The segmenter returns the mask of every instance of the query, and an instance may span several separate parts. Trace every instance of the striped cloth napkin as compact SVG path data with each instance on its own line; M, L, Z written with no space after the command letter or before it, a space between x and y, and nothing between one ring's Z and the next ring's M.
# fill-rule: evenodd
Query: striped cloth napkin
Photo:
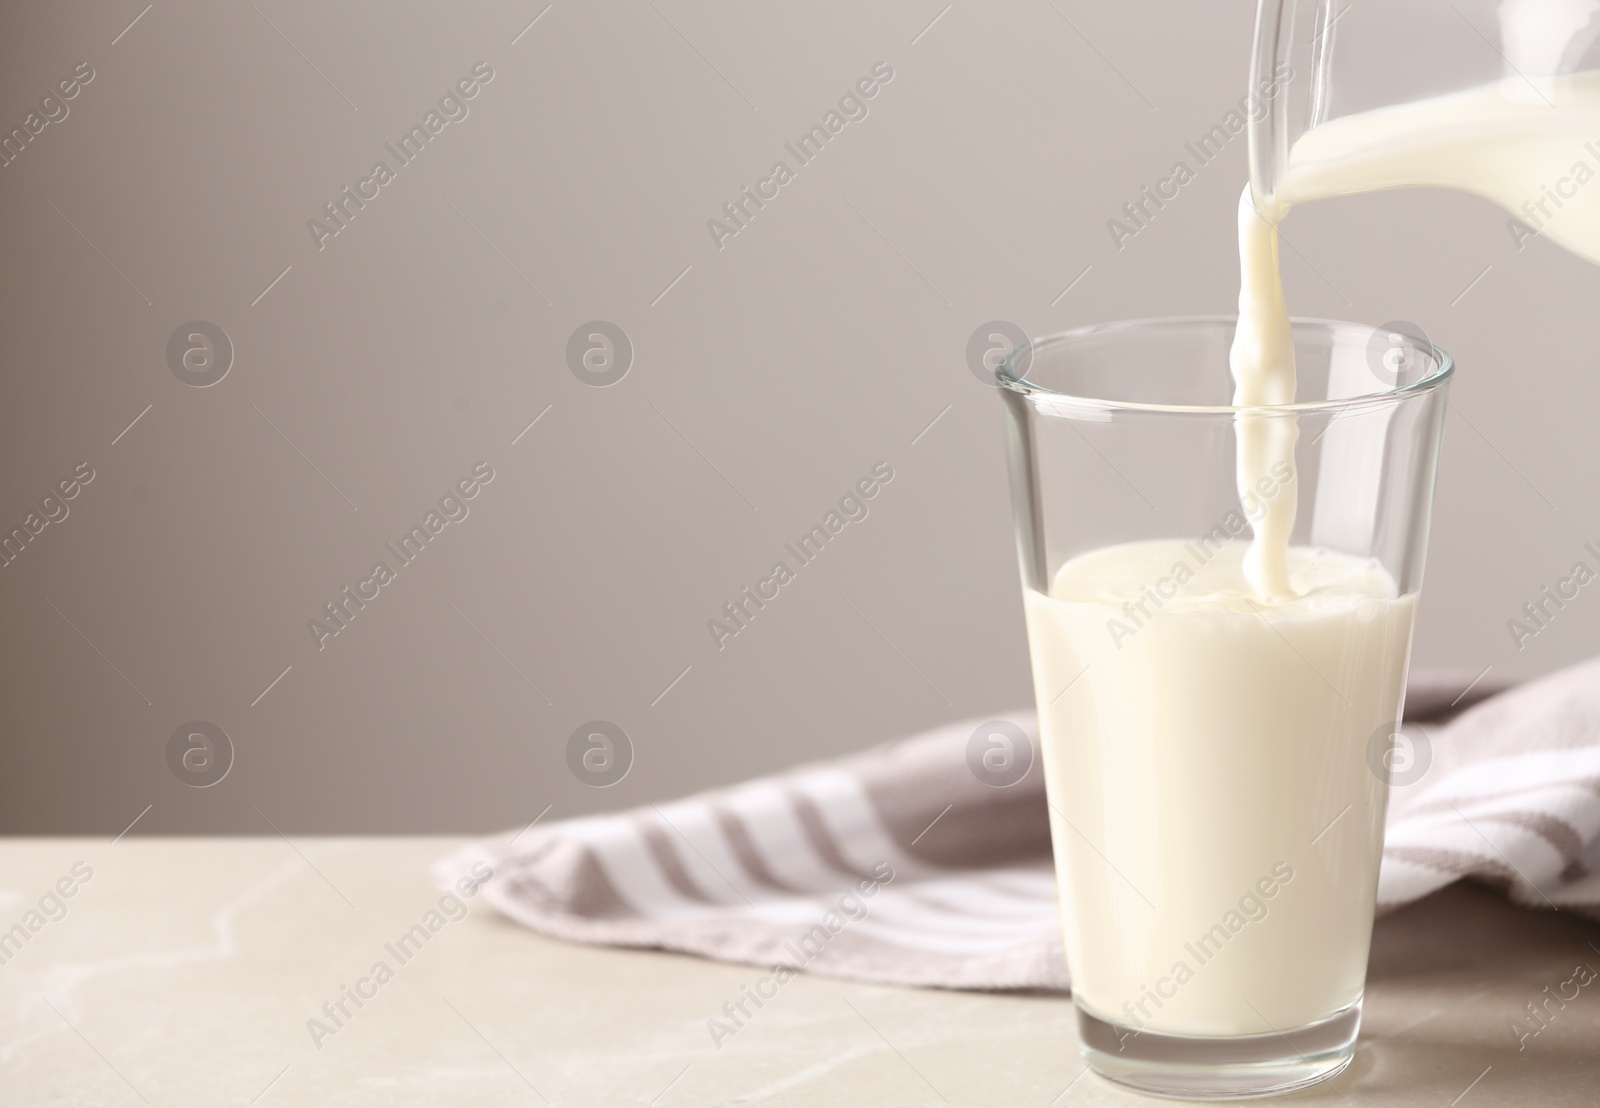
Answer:
M973 989L1068 989L1057 916L1046 804L1038 759L1014 785L995 787L969 768L969 739L982 721L973 719L839 759L658 805L543 825L463 848L436 864L434 877L445 887L486 864L494 874L482 891L502 913L542 933L581 942L674 950L722 960L872 982ZM1408 696L1408 726L1413 784L1393 788L1378 896L1381 912L1468 877L1496 885L1522 906L1573 910L1600 919L1600 662L1599 658L1486 698L1482 684L1463 697L1468 682L1414 677ZM1035 741L1034 716L1018 713L1000 718ZM1444 723L1418 730L1409 722L1440 718L1453 706L1475 705Z

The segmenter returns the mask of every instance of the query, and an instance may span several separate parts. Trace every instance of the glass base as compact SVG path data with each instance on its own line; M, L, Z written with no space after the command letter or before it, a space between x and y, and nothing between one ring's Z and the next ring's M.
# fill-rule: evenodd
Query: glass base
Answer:
M1327 1080L1344 1070L1352 1059L1360 1023L1360 1001L1324 1021L1279 1033L1230 1037L1192 1037L1143 1032L1103 1020L1078 1006L1079 1033L1082 1053L1091 1069L1111 1081L1149 1095L1196 1100L1249 1099L1283 1094Z

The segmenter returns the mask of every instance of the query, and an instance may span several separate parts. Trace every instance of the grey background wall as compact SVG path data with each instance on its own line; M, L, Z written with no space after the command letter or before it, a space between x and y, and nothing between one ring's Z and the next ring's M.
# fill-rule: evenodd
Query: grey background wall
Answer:
M715 5L691 0L477 4L133 3L7 6L0 20L0 124L18 127L83 62L94 75L0 172L0 524L17 528L83 462L95 475L1 572L0 831L115 834L142 813L131 833L483 830L658 799L1026 702L1029 692L997 403L965 363L973 328L999 317L1036 333L1117 317L1231 310L1237 285L1231 218L1245 169L1242 137L1121 249L1105 225L1242 94L1253 5L914 2ZM1519 651L1505 622L1600 540L1592 426L1600 388L1592 367L1600 273L1543 242L1518 251L1498 210L1472 197L1421 192L1356 198L1299 211L1285 227L1287 294L1300 314L1418 322L1460 359L1416 662L1508 677L1546 672L1595 651L1600 598L1586 593ZM825 552L720 650L706 626L878 462L895 476ZM881 62L893 70L858 118L719 249L706 226ZM635 762L621 783L599 790L568 768L568 736L589 720L612 721L631 738ZM363 186L377 160L481 62L494 75L388 184ZM623 380L598 389L568 368L568 337L591 319L620 326L635 353ZM235 348L228 375L206 388L168 363L169 338L196 319L218 326ZM481 462L495 475L409 566L385 552ZM203 789L203 759L169 768L169 737L193 719L216 724L235 749L228 776ZM320 643L307 624L383 560L397 571L344 629ZM334 236L307 229L346 188L378 189Z

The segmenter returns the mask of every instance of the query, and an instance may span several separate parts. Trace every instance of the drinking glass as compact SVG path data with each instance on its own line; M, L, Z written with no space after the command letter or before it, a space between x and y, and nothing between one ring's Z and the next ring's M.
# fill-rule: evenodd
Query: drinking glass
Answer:
M1106 323L1039 339L1012 352L995 373L1006 417L1008 457L1064 937L1084 1057L1099 1074L1147 1093L1196 1098L1260 1097L1330 1078L1351 1060L1359 1024L1386 810L1391 736L1401 715L1415 601L1420 588L1451 359L1427 341L1351 323L1294 320L1300 403L1244 409L1230 406L1233 318L1210 317ZM1302 567L1361 566L1370 590L1287 601L1197 599L1172 582L1237 557L1266 499L1293 496L1298 512L1290 546ZM1243 504L1235 480L1236 433L1241 419L1292 423L1300 433L1294 462ZM1063 568L1109 558L1131 567L1158 550L1148 578L1113 595L1052 592Z

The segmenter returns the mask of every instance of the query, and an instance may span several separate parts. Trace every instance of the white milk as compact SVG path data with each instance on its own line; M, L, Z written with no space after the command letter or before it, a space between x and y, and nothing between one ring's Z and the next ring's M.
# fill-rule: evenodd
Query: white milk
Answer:
M1244 545L1162 540L1098 549L1063 565L1048 597L1028 589L1025 598L1068 963L1078 1003L1106 1020L1140 1030L1193 1035L1252 1034L1297 1027L1335 1014L1360 998L1365 972L1387 790L1367 766L1368 738L1399 715L1414 607L1375 560L1298 547L1288 550L1287 577L1297 598L1270 606L1253 600L1243 573Z
M1520 245L1531 232L1548 237L1590 261L1600 263L1600 71L1563 78L1512 78L1449 95L1334 119L1305 133L1291 149L1287 176L1279 189L1280 220L1290 205L1333 196L1401 187L1443 187L1474 193L1502 206L1527 227L1512 234Z
M1276 224L1268 223L1257 214L1247 185L1241 198L1238 217L1241 267L1238 325L1229 358L1235 384L1234 406L1287 405L1295 401L1296 379L1291 325L1281 288ZM1299 426L1296 416L1249 413L1236 416L1236 484L1244 504L1251 502L1257 482L1281 471L1292 475L1254 518L1252 539L1243 570L1255 596L1276 601L1292 597L1286 555L1296 517L1297 483L1294 459Z

